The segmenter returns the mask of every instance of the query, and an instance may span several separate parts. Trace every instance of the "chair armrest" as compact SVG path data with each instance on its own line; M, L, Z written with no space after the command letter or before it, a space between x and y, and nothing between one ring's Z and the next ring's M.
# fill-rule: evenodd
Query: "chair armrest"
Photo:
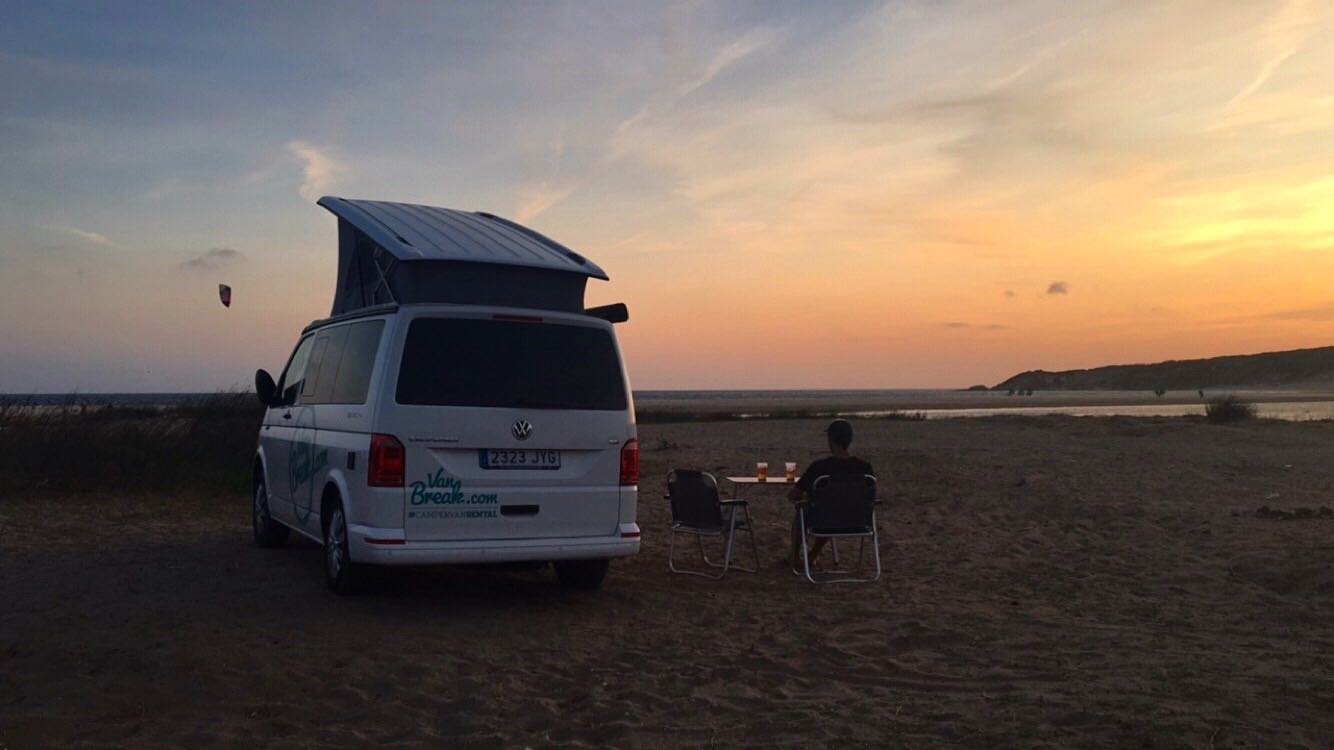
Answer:
M737 505L744 506L748 505L748 500L738 498L736 499L720 499L720 505L727 506L735 506Z

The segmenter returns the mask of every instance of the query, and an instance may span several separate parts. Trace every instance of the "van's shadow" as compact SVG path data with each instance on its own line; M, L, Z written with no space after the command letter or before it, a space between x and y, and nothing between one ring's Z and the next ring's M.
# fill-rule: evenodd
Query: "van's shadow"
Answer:
M500 611L523 610L535 611L569 607L578 608L611 602L623 605L634 601L628 589L614 585L615 565L603 589L596 591L578 591L560 587L550 565L514 567L458 565L454 566L375 566L368 569L364 588L354 596L340 597L325 589L322 567L323 548L309 540L295 538L282 550L248 550L258 556L278 563L294 586L311 587L333 604L342 602L361 610L361 603L373 604L373 609L390 615L412 612L427 612L456 617Z
M7 601L15 628L42 627L53 608L68 607L89 619L90 632L119 627L155 612L162 622L206 622L243 627L264 623L285 623L284 627L317 627L323 624L365 622L482 622L495 617L507 620L567 612L585 617L590 611L608 614L640 608L639 595L626 578L617 579L615 566L602 590L591 592L562 589L549 566L535 570L502 570L467 567L379 567L371 569L366 591L346 598L328 591L323 574L323 547L296 535L282 549L256 549L246 528L229 527L195 528L171 538L133 531L116 538L87 539L77 547L59 546L0 551L0 586L8 590Z

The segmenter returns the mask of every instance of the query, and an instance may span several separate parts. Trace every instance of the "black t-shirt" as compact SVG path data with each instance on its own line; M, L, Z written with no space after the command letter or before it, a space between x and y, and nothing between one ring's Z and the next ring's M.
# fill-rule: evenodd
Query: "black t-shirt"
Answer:
M806 470L796 485L804 492L810 492L814 481L821 476L870 475L874 476L874 471L870 464L856 457L843 458L831 456L815 460Z

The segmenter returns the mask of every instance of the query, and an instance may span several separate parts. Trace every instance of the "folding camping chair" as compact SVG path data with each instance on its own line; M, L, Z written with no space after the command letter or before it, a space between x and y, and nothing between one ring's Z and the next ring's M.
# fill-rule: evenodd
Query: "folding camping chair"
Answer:
M722 579L730 568L752 573L759 570L759 559L747 502L740 499L720 500L717 480L713 475L699 471L678 469L668 473L666 497L670 500L672 519L668 566L671 572L700 576L717 580ZM696 537L704 564L721 570L716 574L695 570L680 569L675 565L674 552L677 534L691 534ZM734 543L736 531L745 531L749 536L755 563L750 569L733 563ZM710 559L705 549L704 540L706 536L717 536L724 547L721 563Z
M878 533L875 517L876 495L876 478L870 475L829 476L823 474L813 482L809 501L799 508L802 555L804 571L795 571L814 583L853 582L871 582L877 580L881 574ZM836 544L837 539L859 537L857 567L848 569L836 568L822 574L813 574L811 569L808 538L825 538ZM855 575L864 568L864 547L868 537L872 543L874 571L870 577ZM835 566L839 564L835 555Z

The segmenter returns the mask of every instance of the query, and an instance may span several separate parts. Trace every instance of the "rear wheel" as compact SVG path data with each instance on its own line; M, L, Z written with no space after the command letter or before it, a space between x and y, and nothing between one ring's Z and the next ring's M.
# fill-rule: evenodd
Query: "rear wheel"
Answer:
M365 575L364 567L350 560L347 526L341 503L335 503L324 525L324 563L327 586L338 595L346 595L356 593L362 589Z
M609 565L609 559L594 559L592 560L563 560L554 562L555 571L559 582L563 587L584 590L594 590L600 587L606 575Z
M273 548L283 546L288 539L290 532L289 528L275 521L270 514L265 484L262 480L256 482L252 506L252 523L255 545L264 548Z

